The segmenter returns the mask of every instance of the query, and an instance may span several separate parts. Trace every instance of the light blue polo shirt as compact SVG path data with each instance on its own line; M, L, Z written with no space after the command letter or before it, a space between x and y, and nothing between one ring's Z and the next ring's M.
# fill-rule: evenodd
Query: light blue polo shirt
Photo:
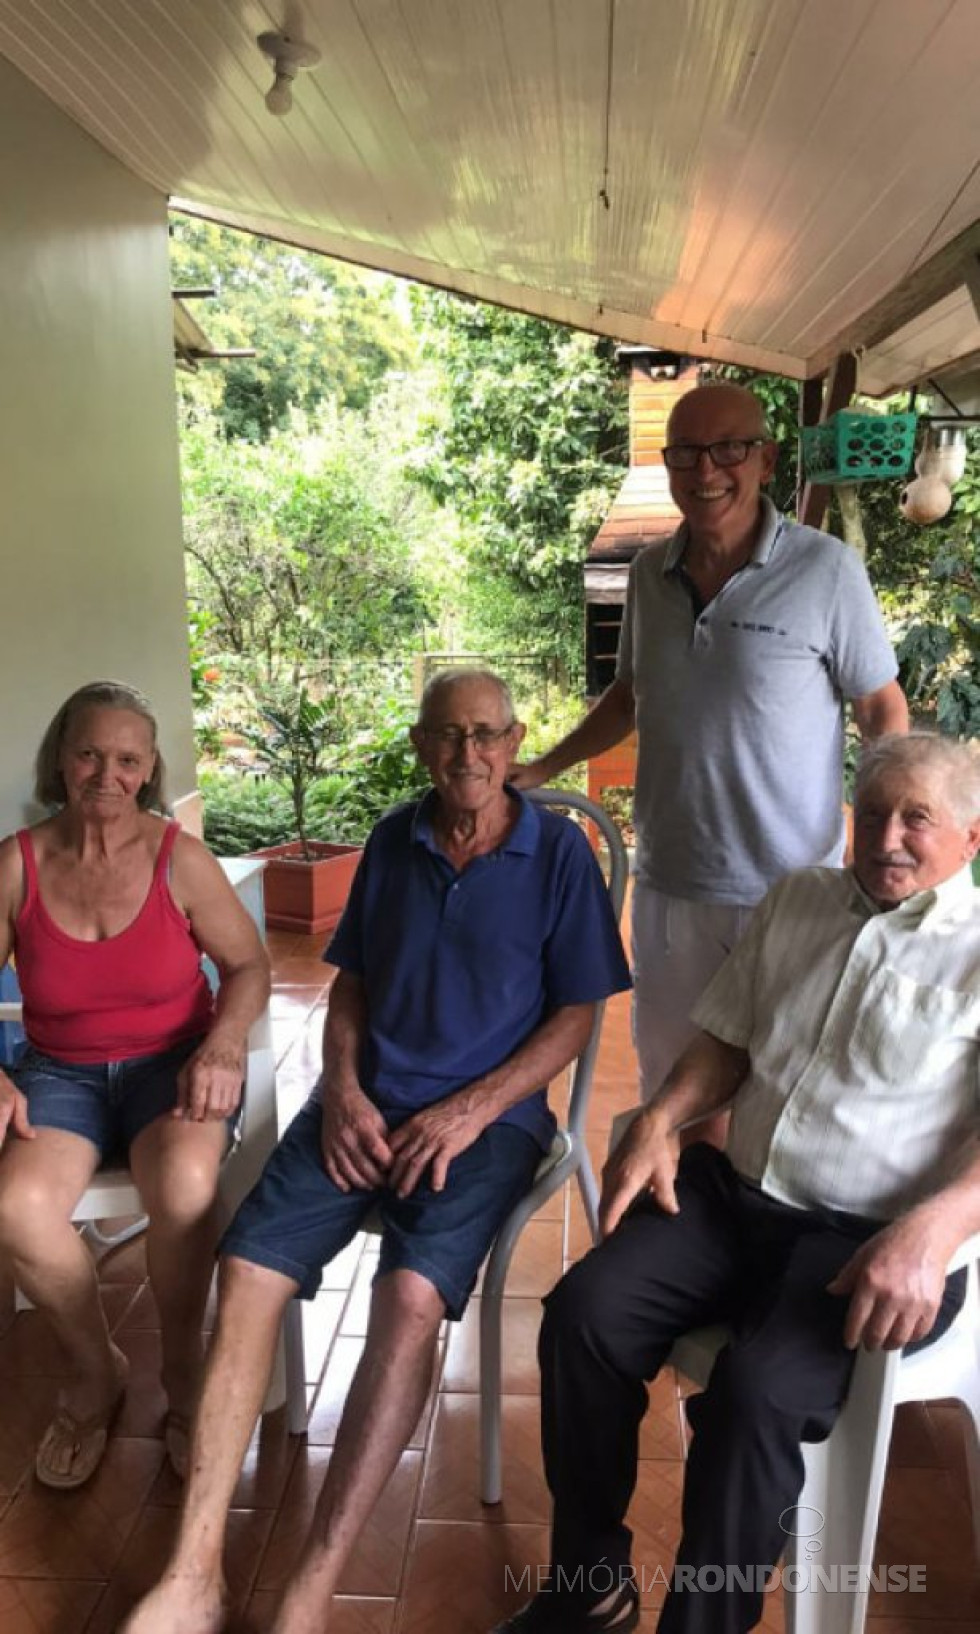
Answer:
M670 540L641 552L631 567L616 674L634 691L639 751L635 797L638 874L655 889L684 899L753 905L779 877L798 866L839 864L843 851L843 701L874 692L895 678L898 668L874 594L857 552L836 538L785 520L763 496L760 534L752 556L698 615L678 570L687 540L686 524Z
M502 1063L559 1007L598 1001L630 986L629 972L605 886L585 836L572 822L508 790L521 812L510 835L497 849L456 872L434 841L431 820L436 794L396 810L379 821L367 843L344 915L323 957L364 979L369 1029L359 1072L362 1086L392 1124L463 1087ZM543 1088L504 1113L501 1120L527 1129L546 1150L555 1128Z

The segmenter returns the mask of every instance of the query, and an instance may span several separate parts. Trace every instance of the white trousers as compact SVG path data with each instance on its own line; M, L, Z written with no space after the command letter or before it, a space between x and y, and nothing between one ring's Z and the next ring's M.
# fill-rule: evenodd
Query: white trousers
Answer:
M632 903L633 1032L640 1070L640 1099L648 1103L676 1059L696 1033L689 1014L700 995L744 931L753 911L752 907L691 901L663 894L635 879Z

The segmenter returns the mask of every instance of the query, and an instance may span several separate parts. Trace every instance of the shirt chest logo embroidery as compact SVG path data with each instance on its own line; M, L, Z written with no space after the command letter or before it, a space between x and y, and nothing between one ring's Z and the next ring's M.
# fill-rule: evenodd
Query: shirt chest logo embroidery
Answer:
M754 633L769 635L774 635L784 638L788 638L790 633L786 628L771 624L744 620L728 619L728 626L733 629L739 629Z

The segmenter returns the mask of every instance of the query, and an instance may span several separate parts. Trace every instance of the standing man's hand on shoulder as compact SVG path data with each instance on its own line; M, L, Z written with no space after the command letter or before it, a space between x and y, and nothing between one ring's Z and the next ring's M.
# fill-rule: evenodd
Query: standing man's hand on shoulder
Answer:
M580 723L542 755L522 765L514 764L508 769L507 780L517 789L530 789L552 781L570 767L593 758L622 741L635 726L635 700L631 685L617 678L607 688Z
M545 756L525 763L512 763L508 768L506 781L517 790L529 790L543 785L549 781L549 773Z

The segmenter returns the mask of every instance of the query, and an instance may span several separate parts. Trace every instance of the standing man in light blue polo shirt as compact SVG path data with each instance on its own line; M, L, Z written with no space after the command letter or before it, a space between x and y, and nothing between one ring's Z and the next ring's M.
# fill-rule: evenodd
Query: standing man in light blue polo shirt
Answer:
M721 383L698 387L680 399L669 419L664 457L673 498L685 519L672 540L649 547L632 563L615 679L579 726L537 761L511 770L514 785L525 788L549 781L570 765L604 752L637 728L638 754L635 806L637 879L633 898L634 1022L643 1101L650 1099L694 1031L689 1019L693 1005L745 928L751 909L779 877L800 865L838 865L843 855L844 705L849 703L863 740L907 730L908 718L895 660L865 569L853 549L835 538L784 519L761 489L773 473L777 452L758 400L745 388Z
M544 1088L584 1048L598 1001L629 986L629 973L605 887L583 832L504 786L508 765L523 736L506 685L486 671L454 671L438 675L426 690L411 738L434 786L419 804L400 808L381 820L369 838L345 913L325 956L340 967L328 1001L321 1079L220 1244L218 1323L192 1437L188 1486L175 1553L162 1580L126 1623L127 1634L218 1634L227 1611L221 1552L229 1504L265 1392L282 1314L291 1298L314 1296L323 1266L349 1242L375 1208L381 1216L382 1240L365 1348L347 1399L327 1475L301 1560L275 1621L276 1634L308 1634L325 1626L341 1568L414 1429L429 1390L441 1321L461 1316L481 1264L503 1220L528 1189L555 1127Z

